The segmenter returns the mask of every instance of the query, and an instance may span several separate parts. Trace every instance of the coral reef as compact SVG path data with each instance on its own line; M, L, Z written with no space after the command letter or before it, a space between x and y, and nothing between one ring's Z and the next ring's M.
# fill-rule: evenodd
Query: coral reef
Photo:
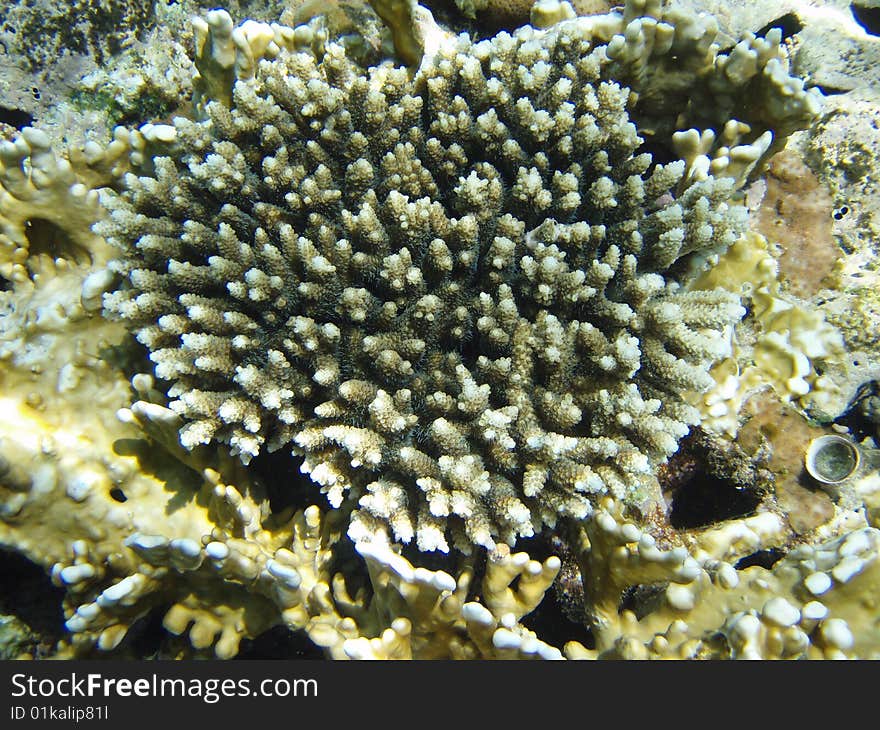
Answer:
M782 519L769 511L700 534L688 550L681 547L663 551L652 536L605 510L585 527L579 550L583 574L592 576L585 590L604 599L592 609L597 648L589 650L576 641L565 647L569 658L839 658L851 655L877 657L878 637L872 621L865 618L871 603L852 599L860 595L875 595L880 531L873 528L856 529L845 536L819 544L797 547L770 569L756 565L738 570L731 563L761 546L771 546L781 537ZM659 583L660 595L642 611L619 610L618 599L628 587ZM849 626L861 628L856 636Z
M0 620L3 656L232 657L263 637L292 633L333 659L831 658L880 656L874 619L880 515L874 277L872 102L857 70L874 52L838 12L782 0L753 13L738 6L714 19L691 11L693 4L630 0L614 13L578 18L566 2L515 9L531 26L475 42L413 3L381 3L392 32L380 31L374 10L353 2L253 7L239 26L222 10L199 16L190 35L180 23L196 4L155 5L152 29L120 53L108 44L105 68L77 81L78 98L47 112L40 131L12 113L0 154L0 541L33 575L7 565ZM803 473L803 451L814 435L844 435L861 456L858 470L838 484L812 484ZM822 13L832 13L853 53L843 66L822 60L815 38ZM787 73L789 55L799 71L854 90L831 99L818 125L798 134L819 113L818 94ZM835 114L865 131L836 147ZM826 231L822 239L804 240L804 215ZM752 35L785 12L781 30Z

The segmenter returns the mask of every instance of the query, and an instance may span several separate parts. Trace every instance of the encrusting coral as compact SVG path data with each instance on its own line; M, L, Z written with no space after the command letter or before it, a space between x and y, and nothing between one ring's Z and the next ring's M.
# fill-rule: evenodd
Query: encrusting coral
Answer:
M46 133L27 127L15 142L0 142L0 257L0 275L11 282L22 283L28 281L41 265L52 265L56 259L89 262L96 258L103 264L110 250L104 241L90 229L101 213L97 192L81 182L68 160L55 156ZM31 250L31 239L37 240L43 249Z
M817 415L842 412L850 395L846 390L851 380L849 360L858 358L846 352L841 333L825 320L821 310L781 289L778 262L771 253L769 240L751 230L715 261L713 266L690 281L687 286L696 289L723 287L741 294L749 309L749 314L739 331L732 355L715 366L712 372L715 385L701 397L704 422L714 430L734 436L739 428L739 415L744 402L757 391L771 387L783 401L794 401L802 408Z
M565 21L543 31L527 28L477 43L463 35L427 49L414 77L387 64L364 71L346 58L343 47L328 41L319 52L277 43L277 27L256 44L269 54L233 84L230 107L221 98L204 104L205 120L175 118L145 173L125 176L123 193L103 196L111 215L94 229L123 251L115 266L126 284L104 299L109 313L124 320L150 352L158 377L170 381L171 408L184 417L180 441L188 448L214 441L226 442L246 462L262 450L292 447L336 507L348 496L359 503L350 534L363 538L389 526L395 539L446 551L448 535L459 549L525 537L563 517L587 517L592 495L609 494L636 502L649 498L651 469L671 454L699 414L681 395L709 388L708 365L727 354L726 330L744 314L737 297L723 291L682 292L672 268L686 258L725 250L743 231L746 211L730 200L735 188L771 145L773 123L785 133L809 116L816 100L781 69L772 41L750 40L723 58L711 51L712 30L664 16L639 15L635 5L623 14ZM696 130L681 133L700 141L685 162L652 165L628 111L652 110L652 99L637 92L651 78L646 61L669 53L693 56L699 68L711 60L718 73L684 77L705 95L727 101L748 93L771 99L754 119L728 120L723 136ZM214 26L230 26L223 14L213 15ZM636 94L615 82L631 81Z

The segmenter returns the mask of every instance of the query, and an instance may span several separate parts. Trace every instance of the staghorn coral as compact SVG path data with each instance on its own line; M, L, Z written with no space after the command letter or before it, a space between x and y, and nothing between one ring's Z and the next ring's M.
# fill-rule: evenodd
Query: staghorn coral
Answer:
M496 557L485 575L474 581L473 561L462 563L454 578L413 568L391 550L375 545L362 549L370 571L361 562L356 568L374 581L350 596L335 549L344 530L345 512L323 515L317 507L272 512L260 480L216 449L183 450L178 443L179 415L151 401L162 397L151 377L141 373L128 382L121 366L130 367L118 343L126 336L121 324L99 318L101 290L111 283L106 270L108 248L82 221L99 215L96 206L84 207L77 216L63 215L69 185L79 185L71 201L94 200L81 177L110 175L117 164L124 169L157 139L149 129L135 135L120 134L107 154L72 155L84 166L76 172L42 145L40 135L29 130L21 143L5 148L11 164L0 179L6 212L53 217L81 244L73 257L64 248L51 258L40 245L15 248L18 267L11 290L0 292L0 543L41 567L62 592L66 635L49 640L23 632L19 621L6 617L8 652L26 657L38 651L57 657L88 656L92 650L128 652L123 642L145 617L159 610L167 634L186 636L185 644L165 638L159 649L161 656L235 656L243 639L256 637L276 625L303 632L334 658L360 658L384 636L407 644L407 657L556 656L560 653L539 641L517 621L536 607L555 575L559 561L531 562L525 553ZM484 603L464 600L471 585L482 582ZM132 387L142 399L128 408ZM492 641L496 631L505 640L498 649ZM16 607L29 601L12 593Z
M171 407L185 418L180 441L188 448L213 441L228 443L246 462L263 448L292 447L336 507L348 496L359 503L350 534L365 538L389 526L395 539L447 551L447 534L461 550L530 535L561 517L589 515L591 495L607 493L636 502L650 498L652 467L670 455L698 415L681 393L710 387L707 365L727 353L726 329L744 313L735 296L719 291L683 292L670 269L684 258L725 249L742 232L745 211L730 201L736 178L742 179L769 147L770 130L731 121L739 147L716 150L706 133L691 130L704 144L689 161L653 166L627 113L635 97L611 78L616 71L640 85L647 57L677 51L678 29L653 17L639 17L635 4L623 14L563 22L543 32L528 28L476 44L464 35L427 52L414 76L385 65L362 72L331 42L320 52L279 47L232 87L232 107L210 100L203 122L176 118L148 174L126 176L124 193L104 196L111 216L95 228L124 253L115 266L127 283L104 301L108 312L126 322L150 351L159 377L170 381ZM754 41L756 62L736 75L721 62L727 96L758 91L770 97L781 83L789 96L764 114L789 129L810 114L812 99L795 80L786 81L770 41ZM633 39L647 34L655 41L641 57ZM614 24L628 34L597 43ZM722 80L711 78L704 92L712 94Z

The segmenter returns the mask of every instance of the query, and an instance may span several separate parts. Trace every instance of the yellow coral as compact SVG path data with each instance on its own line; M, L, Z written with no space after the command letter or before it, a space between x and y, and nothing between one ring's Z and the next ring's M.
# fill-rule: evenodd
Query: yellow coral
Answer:
M26 128L15 142L0 142L0 276L17 283L25 282L37 268L55 263L62 266L65 261L104 263L109 257L109 246L90 229L101 213L97 192L84 185L68 161L55 155L50 148L48 136L38 129Z
M772 388L783 400L796 402L803 409L831 410L832 399L839 399L845 380L822 374L831 365L845 366L847 355L841 333L812 305L782 292L778 277L778 264L765 237L750 231L733 245L689 286L697 290L723 287L742 295L750 305L750 315L737 328L734 340L734 355L715 366L711 372L717 385L701 397L701 405L705 418L704 423L713 429L733 435L738 429L738 413L750 395L764 388Z

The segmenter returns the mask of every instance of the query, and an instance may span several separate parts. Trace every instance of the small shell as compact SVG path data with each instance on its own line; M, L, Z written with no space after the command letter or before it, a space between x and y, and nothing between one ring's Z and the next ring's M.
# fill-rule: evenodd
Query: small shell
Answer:
M857 446L847 438L837 435L824 435L811 441L805 455L805 468L809 475L816 481L822 484L835 485L842 483L856 471L860 462L860 452Z

